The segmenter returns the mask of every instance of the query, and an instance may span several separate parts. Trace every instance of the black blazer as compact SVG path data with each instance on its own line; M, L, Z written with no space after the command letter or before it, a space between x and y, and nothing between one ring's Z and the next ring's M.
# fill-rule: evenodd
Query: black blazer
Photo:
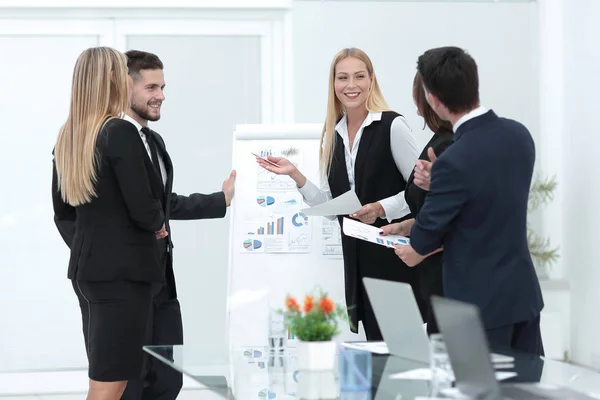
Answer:
M150 282L165 282L157 254L155 232L159 230L166 220L160 202L161 184L153 170L153 166L136 129L132 124L121 119L114 118L106 122L98 136L96 147L98 164L97 179L95 186L97 195L90 202L74 208L63 201L58 190L56 166L53 160L52 198L56 224L64 239L71 249L67 278L84 281L103 281L126 280Z
M226 212L225 196L223 192L219 192L207 195L196 193L189 196L178 195L172 192L174 175L173 174L173 164L167 151L164 140L158 133L153 131L157 146L157 151L162 157L167 174L166 183L163 187L163 182L153 164L149 165L149 172L158 183L160 188L159 196L161 200L167 230L169 234L166 239L156 241L158 247L166 244L168 253L167 265L162 267L166 275L166 282L172 290L172 296L176 298L176 287L172 263L173 259L173 249L172 233L170 227L170 220L185 220L198 219L221 218L225 216ZM67 220L56 221L57 228L69 247L74 237L74 226L75 216ZM138 157L151 162L144 147L144 154ZM138 132L137 141L143 145Z
M439 252L428 257L421 262L418 267L420 288L421 295L426 300L433 295L443 296L442 271L443 252ZM428 192L414 184L414 169L409 177L405 191L405 199L413 216L417 216L424 203ZM440 130L434 134L423 150L419 157L422 160L429 160L427 150L432 147L436 156L440 156L453 141L453 132L450 130Z
M535 159L535 146L529 131L521 124L510 119L500 118L491 110L482 115L467 121L459 127L454 136L454 143L433 163L430 191L411 231L411 245L420 254L426 254L444 245L444 296L479 305L486 330L531 320L538 316L544 306L539 283L528 248L526 223L528 199Z

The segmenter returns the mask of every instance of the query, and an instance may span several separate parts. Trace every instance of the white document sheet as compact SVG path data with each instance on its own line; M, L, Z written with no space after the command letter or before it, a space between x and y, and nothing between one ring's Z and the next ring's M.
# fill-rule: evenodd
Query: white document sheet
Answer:
M387 345L384 341L372 341L370 342L362 342L342 343L343 346L348 348L365 351L378 354L389 354L389 351Z
M448 398L434 397L426 397L418 396L420 397L415 397L414 400L448 400Z
M362 206L354 190L351 190L343 194L324 203L319 204L312 207L301 210L305 215L312 216L322 216L345 215L350 215L360 210Z
M348 236L353 237L391 248L394 248L396 244L406 245L410 244L410 239L404 236L392 235L381 236L380 233L381 229L349 218L343 218L343 232Z
M387 344L383 341L371 341L369 342L345 342L341 344L345 347L370 352L378 354L390 354ZM490 356L495 369L499 369L514 368L514 364L511 363L514 362L514 357L493 353ZM426 331L427 324L423 324L423 329Z
M389 375L390 380L391 379L420 380L432 380L432 372L430 368L420 368L406 371L399 373ZM500 381L508 379L513 377L518 374L514 372L502 371L495 371L496 379Z

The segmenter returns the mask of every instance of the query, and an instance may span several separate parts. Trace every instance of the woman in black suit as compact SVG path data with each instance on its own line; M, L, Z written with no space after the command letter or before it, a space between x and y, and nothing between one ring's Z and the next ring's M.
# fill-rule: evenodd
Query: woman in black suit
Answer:
M52 197L56 223L71 251L68 273L81 308L84 338L89 365L89 383L88 400L103 399L119 400L128 380L141 377L143 363L143 347L152 299L153 283L164 283L164 274L159 264L156 240L166 236L165 219L161 204L162 188L135 125L122 119L128 107L128 88L131 84L127 71L127 61L125 55L111 48L98 47L85 50L79 57L75 66L70 109L66 122L60 129L54 152L53 168ZM74 224L73 237L66 233Z
M428 151L433 151L437 157L453 142L453 134L452 125L447 121L442 120L432 109L426 99L420 74L416 73L413 84L413 98L416 104L418 115L424 118L425 125L434 133L420 155L418 159L429 161ZM419 266L420 295L427 304L427 334L439 333L438 327L434 317L430 301L432 295L443 296L442 269L443 253L441 249L423 260ZM417 186L415 182L415 172L413 171L408 180L405 192L405 199L410 208L412 215L416 217L424 203L428 190L428 184ZM383 234L394 234L409 236L411 228L414 222L414 218L397 223L388 225L382 228Z

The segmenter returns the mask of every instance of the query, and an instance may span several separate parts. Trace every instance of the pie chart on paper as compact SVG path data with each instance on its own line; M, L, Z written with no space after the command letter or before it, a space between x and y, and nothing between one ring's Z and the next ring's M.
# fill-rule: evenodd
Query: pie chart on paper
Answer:
M258 197L257 198L257 204L262 207L266 207L274 204L275 200L274 197L270 196L260 196Z
M258 358L262 356L262 352L258 350L255 350L249 349L244 351L244 356L248 358Z
M264 389L259 392L258 397L260 399L266 399L271 400L276 398L276 393L267 389Z
M300 212L299 212L292 217L292 224L297 227L300 227L308 224L308 218L304 213Z
M259 249L262 247L262 242L258 240L250 239L248 239L243 242L243 245L246 250L251 251Z

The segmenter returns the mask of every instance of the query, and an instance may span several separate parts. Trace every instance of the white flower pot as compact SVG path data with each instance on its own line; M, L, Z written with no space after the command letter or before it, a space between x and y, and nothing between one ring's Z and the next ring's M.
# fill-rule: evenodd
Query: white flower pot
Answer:
M335 368L335 364L337 351L337 343L333 341L314 341L316 342L298 340L297 346L298 368L301 371L319 371L332 370Z

